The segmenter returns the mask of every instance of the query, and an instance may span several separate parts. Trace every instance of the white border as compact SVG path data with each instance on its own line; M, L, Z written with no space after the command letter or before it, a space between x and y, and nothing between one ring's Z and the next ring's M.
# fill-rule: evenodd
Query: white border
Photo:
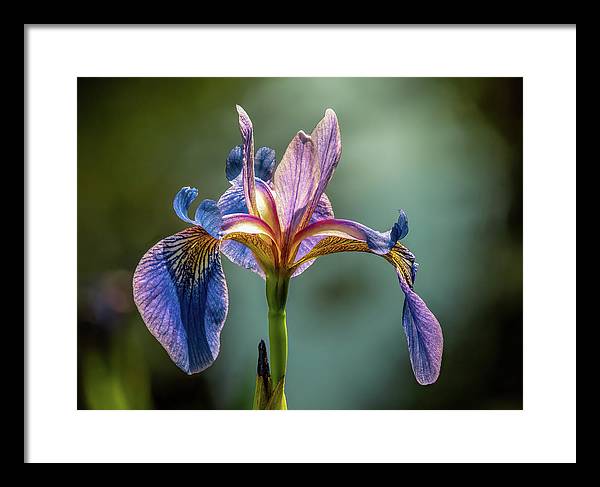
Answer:
M28 201L27 212L28 250L27 417L26 441L29 461L361 461L446 462L575 461L576 412L575 285L576 32L574 28L191 28L64 28L30 27L26 29L28 90ZM219 76L525 76L524 203L524 375L524 412L462 411L374 411L258 413L182 411L108 412L76 411L76 76Z

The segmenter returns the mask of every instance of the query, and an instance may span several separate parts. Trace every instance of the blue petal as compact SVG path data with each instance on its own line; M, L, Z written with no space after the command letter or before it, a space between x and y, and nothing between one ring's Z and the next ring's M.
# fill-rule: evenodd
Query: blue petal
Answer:
M220 230L222 222L222 216L220 211L216 202L212 200L203 200L196 210L194 220L190 219L188 215L190 206L198 194L197 188L183 187L175 196L173 204L174 209L179 218L188 223L203 227L209 234L215 238L221 238Z
M247 206L245 201L243 188L240 182L236 182L229 188L225 192L218 200L217 205L220 211L223 216L236 213L242 213L247 214L248 212Z
M384 233L373 230L368 227L359 224L363 229L365 231L366 241L370 249L376 253L382 255L386 254L395 246L397 242L405 237L408 233L409 229L407 216L404 210L399 210L400 215L397 221L388 232L382 232Z
M232 149L229 154L226 160L226 176L229 181L233 181L240 175L242 170L243 160L242 145L240 144Z
M251 270L260 276L265 278L264 272L258 263L254 255L250 249L242 243L232 240L224 240L221 245L221 252L233 263L245 269Z
M265 181L271 180L275 166L275 151L267 147L261 147L256 151L254 159L255 176ZM231 183L240 176L243 164L243 158L242 145L238 145L231 150L226 160L226 177Z
M443 347L443 336L439 322L424 302L405 281L399 272L398 277L402 289L405 294L405 299L402 318L403 326L407 339L411 363L415 377L420 385L429 385L436 381L440 373Z
M212 236L217 239L221 237L222 214L217 204L214 200L203 200L197 209L195 215L195 222L201 226Z
M416 277L419 266L420 265L416 262L414 261L412 262L411 271L411 275L413 286L415 282L416 281Z
M399 240L403 239L408 233L409 229L408 223L408 219L406 214L403 209L399 210L400 215L397 222L393 226L391 230L391 238L394 242L394 244Z
M212 365L220 350L220 334L228 311L228 294L219 254L219 242L199 227L192 227L162 240L150 249L141 260L134 274L133 285L134 300L147 327L165 349L175 364L188 374L199 372Z
M255 158L255 176L261 179L266 182L271 180L275 166L275 152L273 149L266 147L261 147L256 151Z
M243 268L251 270L264 278L264 273L251 250L242 243L232 240L226 240L222 242L221 249L222 253L233 263ZM227 215L235 213L242 213L247 214L248 212L243 189L241 182L234 182L232 186L219 198L217 205L222 215Z
M183 187L176 195L173 202L173 206L176 213L179 218L187 223L196 224L194 221L189 218L188 213L189 208L191 204L198 195L198 190L195 188L187 187Z

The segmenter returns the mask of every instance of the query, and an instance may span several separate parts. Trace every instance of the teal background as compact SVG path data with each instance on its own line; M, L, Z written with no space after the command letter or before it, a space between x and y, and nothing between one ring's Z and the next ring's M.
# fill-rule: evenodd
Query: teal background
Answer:
M420 387L412 375L401 320L403 298L393 268L382 259L364 254L340 254L324 257L291 283L288 305L289 359L286 393L290 409L521 409L522 401L522 78L159 78L79 78L78 85L78 403L80 409L243 409L251 407L259 339L268 337L264 280L222 258L229 288L230 310L221 338L221 355L211 368L193 377L180 372L146 329L131 299L131 277L138 260L153 243L186 227L172 211L172 198L182 186L197 186L201 198L218 198L228 186L224 171L226 154L240 141L235 104L242 104L254 122L256 147L271 146L279 158L298 129L311 130L328 107L335 108L341 127L343 149L341 161L327 191L337 217L353 219L380 230L388 229L402 207L408 214L411 230L404 242L416 255L421 266L415 288L443 324L445 344L442 372L436 385Z

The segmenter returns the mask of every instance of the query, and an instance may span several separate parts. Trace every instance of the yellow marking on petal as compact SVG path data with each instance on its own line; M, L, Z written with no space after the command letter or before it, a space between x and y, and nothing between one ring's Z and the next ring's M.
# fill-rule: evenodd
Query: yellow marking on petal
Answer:
M226 235L222 240L234 240L244 245L250 249L256 258L265 273L275 268L277 259L274 243L269 237L264 235L240 232L234 232Z
M256 201L258 213L261 219L265 221L271 228L278 237L280 234L280 228L279 219L274 202L270 199L268 194L263 193L263 189L257 186L256 197Z
M234 224L227 228L227 233L236 233L241 232L249 234L263 234L267 235L270 233L265 228L265 227L257 223L249 221L241 221Z
M301 243L307 238L314 236L319 236L325 233L329 238L329 236L338 238L352 242L357 241L362 242L362 240L355 240L354 237L344 231L327 229L326 228L321 231L307 232L302 231L298 233L294 239L291 245L291 249L288 257L289 261L293 261L295 258Z
M353 222L332 219L330 220L322 220L314 223L304 228L295 234L292 245L297 246L304 240L309 237L326 235L327 236L334 236L352 240L357 239L364 241L365 239L365 232L363 231Z
M316 244L310 252L293 264L289 271L292 273L302 264L319 257L335 253L351 251L369 253L376 255L368 246L365 242L334 236L325 238ZM404 257L403 252L409 250L398 242L389 252L382 256L396 268L402 275L407 282L412 286L412 263Z

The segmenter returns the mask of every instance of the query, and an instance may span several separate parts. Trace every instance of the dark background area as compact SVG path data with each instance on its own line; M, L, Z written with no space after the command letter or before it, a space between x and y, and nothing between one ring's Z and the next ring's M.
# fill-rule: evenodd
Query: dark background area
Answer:
M221 354L213 366L199 375L187 376L174 365L144 325L132 301L131 278L138 260L155 242L186 227L172 211L172 198L182 186L197 186L201 198L217 198L228 186L224 171L227 152L240 141L235 103L242 105L253 119L257 148L264 145L275 148L279 160L292 136L300 129L310 131L328 106L336 109L342 130L343 156L327 192L337 217L357 220L373 228L388 229L401 207L407 211L411 230L405 242L421 263L416 289L441 322L446 340L442 372L436 385L420 387L412 376L401 319L403 297L391 266L374 256L348 253L324 257L291 283L287 312L290 350L286 390L290 409L521 409L522 401L522 78L79 78L78 91L78 409L243 409L251 407L259 339L268 337L263 280L222 258L229 288L230 310L221 338Z

